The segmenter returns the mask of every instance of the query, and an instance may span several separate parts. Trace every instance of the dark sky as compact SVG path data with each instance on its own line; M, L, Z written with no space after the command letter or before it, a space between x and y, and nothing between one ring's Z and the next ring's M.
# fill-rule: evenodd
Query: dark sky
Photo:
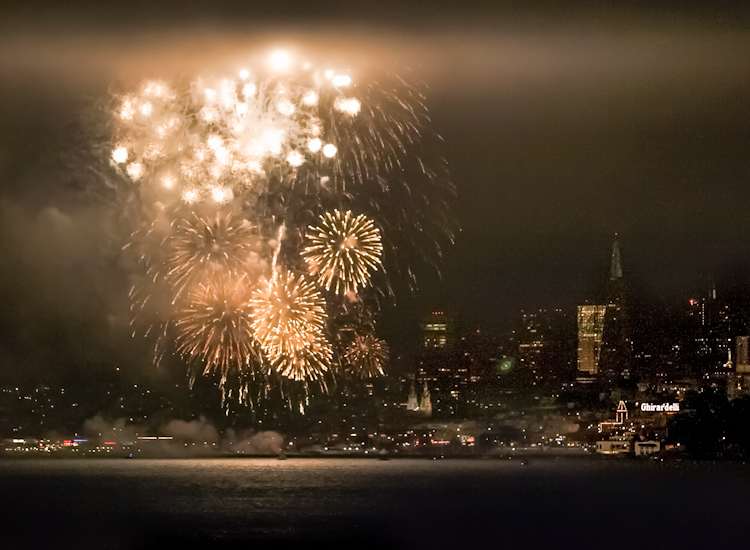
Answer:
M416 301L406 298L385 318L404 317L413 322L419 308L436 302L457 309L470 325L499 325L525 308L571 307L591 296L607 264L613 233L619 232L625 275L642 294L677 300L703 277L750 272L750 197L748 151L750 143L750 20L746 9L728 4L665 3L655 10L647 2L622 4L615 10L594 2L558 3L478 3L464 8L452 2L420 2L403 8L396 2L353 8L342 2L265 4L133 3L105 8L91 4L14 6L0 29L0 251L2 255L0 369L45 372L108 359L127 349L125 361L140 362L139 343L122 337L128 278L112 245L116 231L109 211L88 206L60 180L56 161L70 140L67 130L90 98L104 97L112 81L126 86L151 76L231 69L257 49L286 44L361 64L413 66L430 87L429 103L459 195L455 214L463 230L445 260L443 281L426 279ZM384 333L404 332L398 323Z

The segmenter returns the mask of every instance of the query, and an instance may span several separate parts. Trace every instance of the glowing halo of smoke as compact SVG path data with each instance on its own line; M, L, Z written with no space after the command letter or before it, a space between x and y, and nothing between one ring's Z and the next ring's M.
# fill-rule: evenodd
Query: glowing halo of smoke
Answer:
M333 288L336 293L356 292L369 283L371 272L377 269L381 264L382 245L379 231L372 220L363 215L354 216L350 210L342 214L338 209L331 213L326 213L321 217L317 226L308 228L306 239L307 244L302 254L310 267L311 272L318 277L320 283L327 291Z
M282 375L295 380L317 379L327 370L332 358L332 348L324 334L327 315L325 307L325 301L314 284L303 276L296 276L287 270L276 274L268 280L263 280L253 292L249 303L253 310L252 327L263 351L274 368Z
M387 344L373 335L368 334L366 335L356 335L354 340L347 349L345 357L353 373L364 378L370 378L384 375L383 367L388 363L389 349Z

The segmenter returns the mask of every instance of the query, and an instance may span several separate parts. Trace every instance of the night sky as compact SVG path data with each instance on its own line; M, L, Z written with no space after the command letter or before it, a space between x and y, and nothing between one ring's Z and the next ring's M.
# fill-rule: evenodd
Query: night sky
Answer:
M351 66L410 67L430 86L428 101L458 193L454 212L462 231L445 258L442 281L427 277L417 298L402 297L395 309L386 311L382 331L404 347L415 332L419 311L434 304L453 309L471 326L496 328L524 309L570 308L591 296L607 267L614 232L619 234L625 276L641 294L675 301L691 292L703 277L750 273L750 165L747 153L750 142L750 19L746 10L726 5L711 11L673 2L655 11L644 4L605 10L596 3L578 2L565 11L554 3L480 4L472 11L448 2L349 8L337 2L283 4L258 10L252 4L134 3L106 9L78 4L65 8L15 6L0 27L0 291L0 377L10 379L22 372L31 377L115 360L133 368L145 364L142 344L127 337L127 272L116 245L121 232L108 209L87 199L88 193L59 172L83 106L107 94L109 85L131 86L148 77L231 70L259 48L286 46L348 61Z

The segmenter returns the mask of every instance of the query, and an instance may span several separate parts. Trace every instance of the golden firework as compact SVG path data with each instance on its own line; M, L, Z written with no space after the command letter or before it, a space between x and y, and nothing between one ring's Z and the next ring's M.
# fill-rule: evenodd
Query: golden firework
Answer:
M345 96L338 79L345 78L351 84L351 77L339 75L330 80L314 69L294 66L291 57L284 52L274 52L269 61L270 72L261 68L255 75L245 68L239 72L239 78L197 79L187 86L171 87L164 82L144 82L138 93L119 96L115 116L118 133L110 160L135 182L140 182L156 200L167 202L179 198L187 204L206 203L225 204L246 190L254 192L262 188L270 170L275 171L286 162L292 170L316 159L311 154L323 147L320 111L344 119L350 125L360 112L361 102L355 97ZM323 151L328 159L336 155L335 136L329 136ZM326 97L326 107L319 105L320 97ZM310 142L321 142L317 149Z
M386 343L372 335L367 334L363 336L357 335L354 341L349 347L345 356L354 373L359 375L364 378L373 377L384 374L383 367L388 361L389 349Z
M250 302L253 309L252 328L266 356L279 373L293 379L317 378L328 368L332 355L332 349L324 334L326 319L325 301L313 283L302 276L298 277L286 271L274 275L270 280L263 281L253 293Z
M373 221L363 215L354 217L351 211L342 213L336 209L333 214L327 213L321 217L319 225L308 229L306 237L307 245L302 254L309 266L312 273L317 276L321 285L328 290L334 289L336 293L358 292L359 288L367 286L372 272L381 265L382 246L380 233Z
M187 218L179 219L174 222L174 234L168 241L171 250L168 261L169 268L166 279L173 289L174 297L180 296L186 288L198 282L211 281L215 275L248 273L257 263L258 251L260 247L259 238L251 223L239 216L231 212L224 215L217 214L210 216L193 214Z
M310 329L305 332L301 331L286 335L288 354L278 357L272 362L272 366L283 376L295 380L313 380L318 379L327 371L333 356L332 346L321 331Z
M221 274L213 277L210 281L202 282L189 292L188 303L178 312L176 344L178 353L192 362L197 361L205 363L204 374L219 372L224 380L232 368L242 370L258 357L255 347L256 343L252 329L252 310L249 304L250 290L247 278L243 276L232 276Z

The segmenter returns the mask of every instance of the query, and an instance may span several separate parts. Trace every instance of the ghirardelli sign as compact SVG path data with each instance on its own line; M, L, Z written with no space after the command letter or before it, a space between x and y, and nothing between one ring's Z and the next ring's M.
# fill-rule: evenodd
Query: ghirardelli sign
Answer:
M646 412L680 412L680 403L664 403L660 404L648 403L641 403L641 411Z

